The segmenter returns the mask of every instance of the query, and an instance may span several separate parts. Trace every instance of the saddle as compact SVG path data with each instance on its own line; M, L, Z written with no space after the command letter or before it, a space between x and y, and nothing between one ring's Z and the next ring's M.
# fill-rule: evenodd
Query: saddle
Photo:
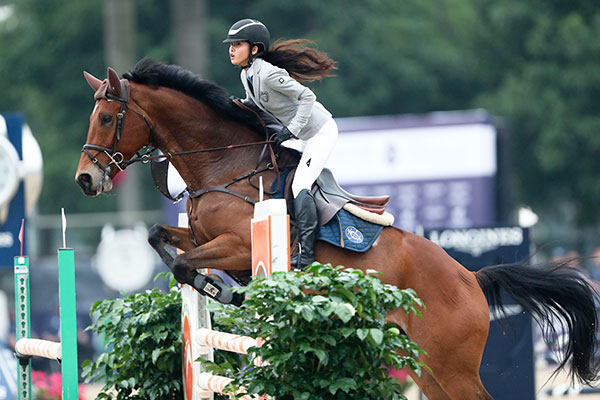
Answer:
M311 191L316 203L319 221L319 226L325 226L342 208L360 218L379 225L387 226L393 224L393 216L385 211L386 205L390 199L389 195L381 196L360 196L349 193L340 186L329 169L324 168L314 184ZM294 167L285 177L284 194L289 211L294 211L293 196L291 186L296 170Z

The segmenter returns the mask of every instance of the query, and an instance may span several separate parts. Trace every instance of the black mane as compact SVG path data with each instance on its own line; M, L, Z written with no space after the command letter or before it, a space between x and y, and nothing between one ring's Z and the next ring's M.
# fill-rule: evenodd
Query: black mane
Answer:
M265 130L254 114L239 107L232 102L226 90L215 83L201 78L190 71L176 65L169 64L146 57L137 62L133 70L123 74L123 78L136 83L171 88L189 96L207 105L224 117L232 119L250 128L258 134L258 140L265 140ZM300 158L300 152L284 147L278 147L274 150L279 154L279 161L286 165L296 165Z
M253 114L238 107L231 101L226 90L215 83L201 78L190 71L176 65L169 64L146 57L137 62L134 69L124 74L123 78L136 83L167 87L181 92L207 105L224 117L233 119L251 128L262 136L264 135L264 129Z

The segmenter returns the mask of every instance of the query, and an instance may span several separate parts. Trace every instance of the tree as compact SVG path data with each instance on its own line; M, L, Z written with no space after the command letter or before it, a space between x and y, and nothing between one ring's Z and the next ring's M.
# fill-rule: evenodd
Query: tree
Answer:
M300 3L259 0L251 2L209 2L206 29L210 44L205 56L208 62L207 76L237 96L242 94L238 73L229 63L226 45L221 43L230 24L249 15L266 22L274 38L307 37L338 61L337 76L310 85L319 99L336 117L411 113L485 107L494 115L505 117L512 130L514 176L517 203L527 203L539 211L552 210L564 204L574 204L579 224L597 224L599 216L595 206L600 200L600 189L595 176L599 161L593 155L600 145L596 136L600 79L597 72L600 54L596 39L600 29L600 13L592 0L538 2L510 0L405 0L373 0L358 2L305 0ZM42 0L23 0L13 4L14 15L0 24L0 91L0 111L24 111L41 145L45 160L45 183L40 207L42 212L55 212L56 202L75 211L115 209L114 197L106 196L91 200L82 197L72 180L93 102L89 88L80 77L82 68L104 77L100 0L85 1L65 0L57 8ZM173 62L173 37L168 16L172 11L167 2L137 0L138 54ZM158 205L158 196L144 196L145 208ZM154 191L146 173L144 191Z
M88 119L94 105L92 91L81 77L84 69L98 76L105 76L101 0L83 2L75 1L61 2L60 6L41 0L23 0L12 5L12 15L0 25L0 89L4 95L0 97L0 111L24 112L33 132L40 144L44 159L44 185L39 205L41 213L56 213L57 207L61 206L72 212L112 210L116 208L115 196L102 196L92 199L84 199L73 179L87 131ZM158 58L167 58L168 27L157 23L168 9L167 5L159 5L147 0L139 0L140 53L152 55ZM146 206L157 206L159 197L145 196ZM152 185L147 175L145 186L149 191Z
M555 212L566 204L574 205L575 222L579 225L596 225L600 218L597 205L600 200L600 186L598 182L600 139L597 133L600 127L600 46L596 39L600 33L600 11L589 1L520 2L517 6L513 1L491 1L481 7L480 13L483 23L488 29L488 37L483 36L480 48L486 48L486 66L498 62L504 70L496 70L492 80L498 85L480 94L480 104L485 105L496 114L506 116L513 132L512 152L519 199L544 212ZM504 38L495 45L492 37Z

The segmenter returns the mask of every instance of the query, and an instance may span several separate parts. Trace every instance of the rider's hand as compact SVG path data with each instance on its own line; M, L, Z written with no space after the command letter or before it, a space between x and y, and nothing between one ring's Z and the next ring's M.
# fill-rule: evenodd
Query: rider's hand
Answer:
M287 127L284 127L276 133L274 138L276 146L277 146L284 142L285 141L295 137L288 129Z

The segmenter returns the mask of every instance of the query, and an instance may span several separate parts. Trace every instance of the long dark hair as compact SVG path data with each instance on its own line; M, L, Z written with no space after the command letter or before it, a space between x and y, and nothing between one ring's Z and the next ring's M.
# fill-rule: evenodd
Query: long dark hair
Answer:
M292 39L290 40L278 39L270 48L267 53L263 58L270 63L283 69L287 70L291 77L299 81L309 81L321 80L325 77L332 76L330 71L337 69L335 61L326 54L326 53L309 46L315 42L308 39Z

